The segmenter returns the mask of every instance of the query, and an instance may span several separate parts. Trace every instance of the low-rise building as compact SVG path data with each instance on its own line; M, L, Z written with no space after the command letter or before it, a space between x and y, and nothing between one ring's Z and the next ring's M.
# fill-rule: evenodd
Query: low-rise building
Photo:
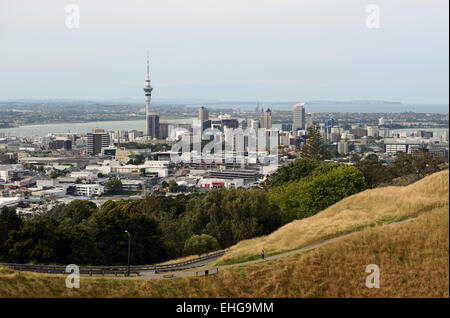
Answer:
M100 195L104 193L104 186L102 186L98 184L76 184L75 186L76 190L76 194L80 196L84 196L91 197L95 195L96 196Z

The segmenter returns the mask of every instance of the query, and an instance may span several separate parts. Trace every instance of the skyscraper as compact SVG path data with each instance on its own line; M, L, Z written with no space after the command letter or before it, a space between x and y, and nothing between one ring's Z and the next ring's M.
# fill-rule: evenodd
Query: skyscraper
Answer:
M147 128L148 132L147 134L150 139L159 139L160 137L160 128L159 117L158 115L153 113L149 113L147 116Z
M270 109L267 109L265 112L264 111L260 117L260 127L263 128L269 129L272 128L272 113Z
M250 122L250 129L252 129L256 131L257 131L260 125L259 120L257 119L251 119Z
M306 116L306 124L305 129L308 129L313 126L313 121L311 112L310 114L309 112Z
M209 114L208 110L205 106L201 106L198 111L198 117L199 121L203 123L205 121L209 120Z
M151 86L150 82L149 71L149 58L147 54L147 78L146 78L144 90L145 94L146 106L146 110L147 136L154 138L156 137L150 133L152 129L151 126L151 120L149 116L151 116L150 109L151 94L153 89Z
M169 132L169 123L166 121L160 121L159 124L160 129L159 130L159 138L162 139L167 139L168 135L169 135L168 130Z
M103 148L109 147L110 143L110 138L109 133L106 132L102 129L96 129L91 133L87 133L87 153L95 155L100 154Z
M347 141L343 140L342 140L337 143L337 150L339 154L348 154L349 152L349 146Z
M294 104L293 119L293 131L300 130L304 130L305 128L305 112L304 103L299 103L295 105Z

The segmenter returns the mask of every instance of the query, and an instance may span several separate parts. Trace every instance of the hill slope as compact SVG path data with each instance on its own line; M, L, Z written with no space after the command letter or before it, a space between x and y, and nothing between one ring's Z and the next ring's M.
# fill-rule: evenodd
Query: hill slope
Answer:
M225 264L242 262L257 258L261 250L265 250L266 255L272 255L299 248L323 240L370 226L398 221L415 216L423 212L430 211L435 208L449 206L449 171L447 170L432 175L406 187L387 187L364 191L346 198L326 209L311 217L289 223L267 236L242 241L230 248L230 252L223 256L219 263Z
M7 271L0 271L0 297L449 297L449 207L436 209L404 223L372 228L305 254L297 254L280 259L247 266L237 266L222 271L217 275L199 278L193 277L174 279L145 280L145 279L81 278L80 289L66 289L64 277L45 274L25 273L20 274ZM377 264L380 269L380 289L368 289L365 285L366 276L365 269L368 264Z
M304 223L307 219L289 224L268 237L250 240L256 244L262 239L278 247L272 236L281 230L292 239L304 237L305 224L321 225L321 235L341 231L338 225L345 220L360 227L361 222L386 222L415 215L419 217L397 224L376 226L306 253L287 256L283 258L251 265L231 267L209 277L149 280L137 278L128 279L96 278L82 277L80 289L66 289L65 277L30 273L17 273L7 270L0 270L0 297L449 297L449 229L448 170L428 177L417 183L404 188L386 188L367 191L346 199L313 217L320 220ZM368 289L365 285L366 274L365 269L368 264L378 264L381 276L379 289ZM287 246L298 246L298 242L292 244L278 233L283 249ZM335 225L328 231L327 221ZM286 233L290 226L296 234ZM364 203L369 211L363 210ZM345 209L337 210L337 206Z

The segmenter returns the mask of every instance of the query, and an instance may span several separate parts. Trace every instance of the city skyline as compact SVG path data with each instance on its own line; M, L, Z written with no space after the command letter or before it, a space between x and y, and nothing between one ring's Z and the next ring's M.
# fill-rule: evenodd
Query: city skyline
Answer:
M188 0L89 0L58 1L0 0L0 12L0 166L0 298L145 298L165 313L206 315L271 313L281 316L304 309L302 298L334 299L444 298L449 296L449 168L450 150L449 115L448 2L440 0Z
M316 3L287 1L281 5L276 1L221 2L214 4L198 0L185 4L172 1L140 3L135 6L119 2L111 6L101 1L94 3L78 1L81 25L79 29L68 29L64 23L67 16L65 9L66 4L49 0L20 7L20 1L3 1L0 16L0 38L8 49L2 51L0 84L4 88L0 94L0 99L71 99L140 98L143 52L149 49L152 60L152 77L156 88L154 100L170 99L235 101L275 100L279 101L338 100L385 100L409 103L448 104L448 3L440 1L429 2L411 1L396 4L380 2L380 29L369 29L366 25L366 3L348 1L344 6L325 0ZM99 14L102 22L97 22Z

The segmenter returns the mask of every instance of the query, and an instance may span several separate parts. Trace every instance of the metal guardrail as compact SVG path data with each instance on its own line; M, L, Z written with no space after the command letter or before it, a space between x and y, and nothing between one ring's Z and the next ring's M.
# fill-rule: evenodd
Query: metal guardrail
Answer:
M129 270L130 274L137 274L141 271L145 271L152 270L156 272L166 272L186 269L193 266L188 266L199 262L221 256L225 254L226 250L222 250L196 258L191 259L175 263L156 265L130 265ZM4 263L0 263L0 266L6 267L18 271L25 271L45 273L56 274L65 274L66 266L58 265L36 265L26 264ZM128 273L128 265L122 265L120 266L79 266L80 274L91 275L107 275L105 274L119 275Z

